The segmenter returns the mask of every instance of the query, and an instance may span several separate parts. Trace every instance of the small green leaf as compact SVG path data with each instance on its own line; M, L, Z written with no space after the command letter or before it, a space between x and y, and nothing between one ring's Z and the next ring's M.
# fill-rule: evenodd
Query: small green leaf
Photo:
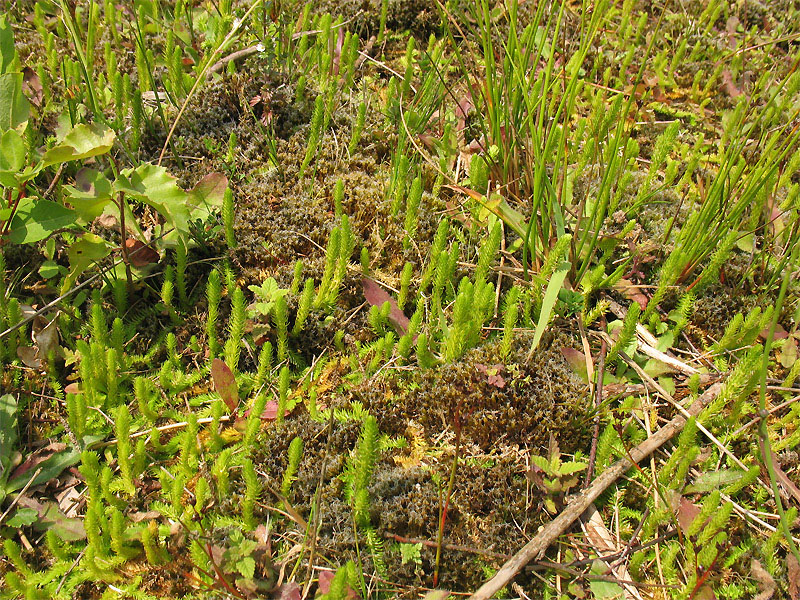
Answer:
M0 131L6 131L10 129L16 129L25 124L29 117L30 109L30 105L28 101L22 93L23 73L0 73Z
M255 561L252 557L249 556L241 558L236 565L237 569L242 576L249 579L253 578L255 570Z
M61 228L74 224L77 216L75 211L55 202L47 200L34 200L29 198L20 205L12 220L7 239L10 243L21 244L32 243L42 240Z
M35 510L28 508L22 508L17 510L11 518L5 523L7 526L16 528L24 526L28 526L35 522L38 518L38 514Z
M25 144L22 138L16 130L10 129L4 133L0 139L0 170L13 172L20 171L23 167L25 162L26 152Z
M13 395L9 394L5 394L0 399L0 464L4 474L10 466L11 452L18 438L17 425L17 402Z
M705 472L698 476L694 483L686 487L685 493L702 493L709 492L736 483L746 474L745 471L734 469L719 469L721 470Z
M97 123L87 124L82 123L75 126L66 134L61 142L46 152L43 158L43 162L45 166L53 164L88 158L108 152L113 145L116 136L113 130L103 125Z
M40 275L43 279L49 279L59 274L62 268L56 262L52 260L48 260L43 263L40 267L38 271Z
M530 352L531 353L536 349L551 319L553 309L558 298L558 293L561 288L571 265L567 262L562 262L553 274L547 286L543 300L541 310L535 331L534 338Z
M590 578L589 586L594 596L597 600L619 600L625 598L625 591L619 584L607 581ZM597 559L592 564L591 572L593 575L606 576L608 569L605 563Z

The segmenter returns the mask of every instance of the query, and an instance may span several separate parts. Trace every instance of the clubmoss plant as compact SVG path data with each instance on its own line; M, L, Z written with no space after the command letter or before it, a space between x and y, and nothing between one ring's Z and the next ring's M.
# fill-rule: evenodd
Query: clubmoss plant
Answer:
M355 153L359 145L365 122L367 106L366 102L362 101L359 105L357 112L356 120L352 128L350 140L348 144L348 152L351 156Z
M262 487L255 470L254 464L248 457L242 460L242 474L245 484L245 492L242 501L242 517L245 527L251 531L255 529L256 525L254 510L256 502L261 493Z
M298 307L292 332L295 335L299 334L303 328L312 308L314 298L315 290L314 282L311 278L307 278L304 285L302 293L298 302Z
M130 432L131 420L128 408L125 404L121 404L117 409L115 420L114 419L115 432L117 439L117 458L122 486L123 491L129 497L134 496L136 489L133 479L134 479L133 466L131 460L132 446L131 448Z
M224 348L224 361L235 373L238 367L246 318L246 309L244 292L237 285L233 291L231 299L231 313L229 327L229 335Z
M279 374L279 395L277 411L276 425L280 425L283 423L284 415L287 409L291 373L288 367L284 365Z
M233 250L237 247L237 243L235 235L234 222L234 209L233 192L229 186L225 191L223 198L222 213L226 243L229 249Z
M324 98L321 94L316 97L308 138L306 153L299 170L298 177L302 179L313 157L315 156L322 133L322 128L325 117L325 107Z
M301 437L297 436L292 439L289 446L288 453L288 464L283 476L281 490L282 494L289 499L291 492L293 483L296 479L299 465L303 450L303 441Z

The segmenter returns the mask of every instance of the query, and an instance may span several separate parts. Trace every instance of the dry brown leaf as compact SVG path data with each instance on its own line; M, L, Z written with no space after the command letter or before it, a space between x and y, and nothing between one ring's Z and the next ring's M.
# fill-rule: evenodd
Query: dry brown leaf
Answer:
M128 252L129 260L131 265L138 268L157 263L160 259L159 253L151 247L138 240L131 238L125 239L125 246Z
M382 307L387 300L390 304L391 308L388 318L400 336L404 335L408 328L409 320L403 312L399 308L395 299L390 295L376 282L370 278L364 277L362 280L363 292L366 300L372 305Z
M787 568L788 590L789 597L793 600L800 600L800 565L794 555L794 554L790 552L787 557Z
M752 558L750 568L752 577L757 581L759 589L759 593L754 600L769 600L774 596L776 589L776 583L772 577L756 558Z

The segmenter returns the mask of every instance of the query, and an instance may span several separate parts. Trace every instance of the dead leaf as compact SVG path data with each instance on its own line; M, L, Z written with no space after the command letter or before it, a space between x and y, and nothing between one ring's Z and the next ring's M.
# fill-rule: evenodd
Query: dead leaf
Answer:
M630 300L638 303L642 310L646 309L648 301L648 297L641 292L639 287L629 280L625 279L620 279L613 287L614 290L622 294Z
M686 533L694 520L700 512L701 508L684 497L680 496L675 509L679 527Z
M27 367L42 371L46 370L46 361L51 352L54 352L57 357L60 354L59 339L57 323L58 314L48 322L42 315L34 316L32 334L33 346L25 347L21 346L17 348L17 355Z
M267 402L263 411L260 418L269 421L276 420L278 415L278 402L274 400ZM249 409L244 412L243 416L248 417L251 411ZM285 410L284 417L288 416L292 412L288 410Z
M722 77L723 89L730 98L734 99L744 94L737 86L734 81L730 70L726 68L722 72Z
M41 106L43 95L43 89L41 81L36 71L26 66L23 70L23 81L22 90L23 92L30 102L37 106Z
M107 229L119 229L119 222L118 218L114 215L110 214L103 214L94 219L93 224L100 227Z
M157 511L148 511L144 512L138 511L129 515L128 517L131 521L136 522L152 521L161 517L161 513Z
M134 238L126 238L125 245L127 251L130 264L135 267L140 268L156 263L160 260L160 255L150 246Z
M233 373L226 363L216 357L212 362L211 373L215 389L219 394L231 413L235 413L239 403L239 397L238 386Z
M506 384L505 380L501 374L505 365L499 364L488 366L481 364L476 364L476 369L487 376L486 382L490 385L494 386L500 389L504 388Z
M737 44L735 37L736 31L740 23L739 17L733 16L729 17L726 23L726 32L728 40L728 45L731 50L736 50Z
M759 589L759 593L754 600L769 600L774 596L776 589L776 583L772 577L756 558L752 558L750 566L752 577L757 581Z
M210 211L222 205L224 194L228 186L228 179L223 173L217 172L213 172L203 177L188 193L190 210L201 206Z
M298 584L293 581L281 585L273 591L272 596L273 600L301 600L301 590Z
M560 350L571 369L583 379L588 382L588 375L586 357L584 353L576 349L569 347L562 347Z
M409 320L399 308L395 299L390 295L376 282L370 278L364 277L362 281L363 290L365 298L371 305L381 307L388 301L391 307L389 315L389 320L397 331L399 335L404 335L408 328Z
M787 568L788 590L789 597L793 600L800 600L800 565L795 557L793 553L789 552L787 558Z

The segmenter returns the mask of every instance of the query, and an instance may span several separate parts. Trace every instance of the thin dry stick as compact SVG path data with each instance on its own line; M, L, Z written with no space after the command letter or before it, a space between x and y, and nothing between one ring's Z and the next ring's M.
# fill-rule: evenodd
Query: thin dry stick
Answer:
M562 512L552 521L545 526L511 559L488 581L471 596L469 600L487 600L509 583L514 576L529 562L541 557L550 545L578 519L583 512L611 485L634 465L648 456L682 430L687 420L683 415L679 414L643 442L631 450L627 457L621 459L601 473L589 488L576 495ZM719 393L722 387L721 383L716 383L700 396L687 411L690 416L697 416Z

